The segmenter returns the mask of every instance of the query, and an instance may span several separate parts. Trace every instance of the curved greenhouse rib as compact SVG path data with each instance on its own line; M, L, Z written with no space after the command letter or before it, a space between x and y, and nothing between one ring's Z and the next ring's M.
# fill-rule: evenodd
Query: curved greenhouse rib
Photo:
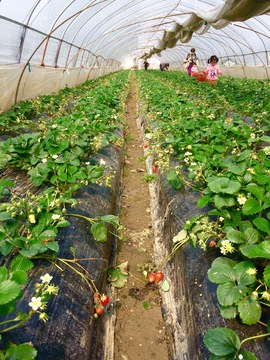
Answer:
M63 32L61 38L59 39L59 43L56 54L55 59L54 66L57 67L58 67L58 62L59 56L61 49L62 43L66 34L69 29L73 24L73 23L79 15L77 15L68 25ZM89 53L93 55L95 55L90 51L89 49ZM97 0L93 0L94 2ZM93 4L92 2L91 6ZM105 0L101 1L102 2Z
M249 28L239 25L235 25L240 27L243 28L244 28L251 31L257 35L261 42L263 47L264 47L265 51L267 51L265 45L265 44L262 39L261 36L250 27L247 27ZM251 46L249 46L250 51L254 54L254 61L256 64L255 58L256 56L260 60L262 64L264 63L262 59L260 57L258 53L251 48ZM244 64L242 65L246 66L247 64L245 62L245 57L243 57L244 61Z
M65 23L82 12L88 9L88 7L82 9L77 12L73 14L55 27L52 31L47 34L44 38L38 45L32 53L30 57L29 57L20 74L18 81L14 98L15 103L17 102L19 87L23 76L25 71L28 66L30 61L33 57L34 55L37 51L42 45L46 40L47 38L51 36L53 32L54 32L59 28Z
M25 25L23 21L23 31L20 40L19 50L18 57L18 61L19 63L22 57L23 48L26 35L29 24L32 16L37 7L42 0L37 0L36 4L35 4L27 17L27 20Z
M69 61L67 65L68 68L70 66L69 65L74 59L78 54L81 51L85 49L96 41L108 36L111 36L111 39L108 40L109 45L111 42L112 44L112 34L117 33L116 36L120 36L122 40L121 31L125 31L130 27L141 24L142 22L146 22L151 21L154 19L152 18L146 20L142 21L141 20L133 23L128 22L117 28L113 29L108 29L108 31L98 36L98 38L93 39L85 44L84 46L79 49L78 50ZM141 35L142 34L146 34L147 28L144 27L141 31ZM132 34L136 35L140 34L137 29L133 32L132 30ZM131 34L126 32L126 35ZM97 47L98 50L101 47ZM92 33L91 37L94 35ZM119 40L119 38L115 40ZM125 41L125 45L127 44ZM149 28L151 29L150 25ZM157 19L159 18L154 18Z
M95 34L97 32L111 20L114 20L115 22L111 27L111 31L114 31L113 25L119 25L124 23L133 26L134 23L134 15L140 19L137 23L139 32L142 27L147 35L148 29L142 26L145 22L151 20L156 21L164 18L164 12L167 8L167 6L163 6L159 4L153 8L153 4L149 2L145 3L144 0L134 1L124 4L120 7L116 9L103 18L103 20L94 26L88 33L85 37L83 42L88 44ZM168 13L173 11L169 5L168 8ZM131 40L135 41L139 41L136 36ZM121 20L117 19L122 13ZM137 6L144 6L138 10ZM124 13L128 11L128 16ZM108 27L104 31L108 32ZM149 19L149 14L151 15L150 19ZM175 17L177 15L170 15ZM145 16L148 17L146 20ZM129 20L133 20L132 22Z
M66 5L58 15L51 26L50 30L49 32L51 33L53 31L54 27L59 19L64 13L75 1L76 0L72 0ZM44 49L42 55L41 62L41 66L44 66L44 61L48 45L50 37L47 37L44 47Z
M181 1L181 0L178 1L178 2L173 9L171 9L169 13L165 16L164 15L163 21L161 21L158 25L158 27L160 27L164 20L168 18L173 11L180 5ZM150 41L153 39L154 34L156 34L156 32L154 33L153 34L150 39L149 38L146 44L146 47L149 42ZM175 16L174 14L173 16Z
M108 4L105 4L104 6L89 17L84 21L80 27L79 26L73 37L71 43L73 43L78 34L82 29L91 19L94 16L105 8L111 4L114 0L110 0L112 1ZM70 45L69 50L66 58L65 67L66 68L68 68L69 60L70 53L71 51L71 47ZM83 40L82 43L80 45L80 49L86 50L86 48L82 46ZM99 2L99 4L107 1L105 0L103 0ZM73 22L75 21L77 17L75 18L74 18ZM77 54L81 51L79 50L76 54ZM71 21L70 25L70 27L72 23Z
M63 32L61 37L59 40L59 44L56 52L54 64L55 67L58 67L57 64L62 43L66 34L70 27L74 26L74 23L79 16L80 16L81 12L76 15L68 25ZM76 0L72 0L61 12L55 20L52 26L50 31L52 31L57 22L60 18L65 12L75 1ZM92 0L87 3L81 10L85 9L87 10L91 9L94 5L99 4L106 1L107 0L102 0L97 2L96 0ZM49 39L48 37L43 52L41 64L44 64L44 61L48 44L49 43ZM74 37L71 42L70 49L74 43ZM81 30L82 26L78 28L77 33ZM88 20L89 22L89 17Z
M151 12L152 7L150 3L144 5L142 14L136 7L134 9L134 3L143 5L143 0L140 1L129 4L125 4L111 13L95 26L91 30L85 37L83 42L87 43L83 47L83 49L92 44L96 46L95 50L100 48L98 40L102 37L104 40L104 32L102 35L98 34L98 36L93 41L94 36L101 28L101 27L106 25L106 23L113 19L115 23L111 24L111 30L106 29L106 36L115 33L124 26L126 28L137 26L137 28L134 32L132 29L134 36L130 39L133 43L135 38L137 43L142 43L138 37L141 33L145 33L147 37L152 32L151 27L147 25L147 29L145 26L146 23L151 21L155 22L160 19L164 20L164 11L166 11L166 6L165 8L159 5L155 10L155 13ZM142 18L143 13L148 16L149 12L151 14L151 18ZM128 10L130 10L128 14L130 16L125 18L124 13ZM117 18L120 14L123 14L120 23ZM170 7L167 12L171 13L173 11ZM171 16L175 17L175 14L167 15L167 17ZM138 21L134 21L134 16L138 18ZM119 38L121 42L121 32L119 32ZM150 41L148 37L148 39L146 39L146 43ZM133 22L130 22L130 18L132 18ZM150 32L148 29L148 26L150 28ZM72 59L68 62L71 63ZM117 25L117 28L113 27Z
M253 32L260 40L264 49L266 56L267 54L267 50L265 42L263 41L263 37L268 37L266 38L270 39L270 36L266 34L255 30L252 27L245 23L245 27L244 25L237 24L233 24L237 27ZM260 60L263 65L264 63L263 59L259 56L258 52L250 48L251 51L254 55L254 57L258 57ZM266 64L269 65L269 59L267 55L266 58ZM259 22L259 21L257 18L256 20ZM269 32L269 29L268 30Z

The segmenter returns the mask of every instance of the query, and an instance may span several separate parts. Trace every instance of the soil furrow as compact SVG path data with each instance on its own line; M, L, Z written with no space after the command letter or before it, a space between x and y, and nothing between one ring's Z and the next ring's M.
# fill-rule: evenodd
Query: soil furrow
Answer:
M131 74L131 88L126 105L126 156L123 175L123 190L120 214L120 220L123 227L122 241L120 242L118 254L118 263L128 261L129 277L128 281L124 287L117 290L117 319L115 329L115 360L127 360L150 359L167 360L168 356L165 328L161 311L161 300L158 286L149 284L143 272L155 267L153 251L153 233L151 225L149 189L148 185L141 180L146 171L145 163L139 159L144 156L143 147L143 135L137 126L137 115L136 88L133 76Z

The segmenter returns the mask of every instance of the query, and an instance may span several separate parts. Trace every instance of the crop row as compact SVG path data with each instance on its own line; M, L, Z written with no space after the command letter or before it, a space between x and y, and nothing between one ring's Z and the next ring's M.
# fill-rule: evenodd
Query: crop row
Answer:
M165 173L167 182L175 189L191 188L202 194L196 206L203 209L203 215L193 217L184 224L183 229L173 237L173 249L167 261L187 242L206 251L211 247L218 249L220 255L213 262L208 272L208 279L217 285L217 299L222 317L226 319L238 319L246 325L261 324L263 328L262 332L242 341L234 331L226 328L211 329L204 335L204 341L213 358L232 359L257 359L253 352L241 349L244 341L269 336L269 325L262 320L262 313L270 307L270 267L269 263L270 235L270 186L269 105L267 101L270 89L268 81L239 79L221 77L217 86L212 87L178 72L137 71L136 75L139 97L143 113L148 121L146 125L146 137L149 141L149 153L153 156L155 164L154 172Z
M123 145L123 117L124 103L128 87L128 72L119 72L86 83L74 89L65 88L56 95L44 96L17 104L9 111L0 115L1 134L4 140L0 144L0 168L2 172L0 183L0 247L1 261L0 272L0 313L3 318L0 322L0 336L24 324L37 313L40 320L47 322L46 304L52 296L58 294L58 286L51 283L52 278L49 273L43 275L29 304L29 312L18 311L19 302L23 295L23 288L29 280L28 271L38 264L34 259L42 259L53 264L60 269L64 265L85 281L93 294L93 305L98 316L102 307L103 298L90 275L78 261L75 248L70 249L73 259L59 259L58 255L60 246L58 236L61 229L70 225L70 216L84 218L90 225L90 231L95 240L102 243L106 242L109 229L119 227L118 218L112 214L92 218L71 213L71 209L76 207L77 201L73 194L82 187L91 184L110 186L110 180L113 175L112 171L99 153L102 148L112 145L119 147ZM11 358L34 359L37 351L28 344L14 346L9 345L0 352L0 357ZM23 189L21 184L16 173L24 182ZM12 179L5 174L12 175L12 171L16 172ZM60 260L61 266L57 265Z

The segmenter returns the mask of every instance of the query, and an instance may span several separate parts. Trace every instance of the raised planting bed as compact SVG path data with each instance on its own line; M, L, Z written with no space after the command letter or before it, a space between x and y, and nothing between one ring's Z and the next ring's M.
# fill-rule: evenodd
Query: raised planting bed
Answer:
M129 73L123 72L106 76L73 89L66 88L58 94L42 97L18 104L9 112L1 117L0 167L1 171L0 188L0 251L1 255L0 280L0 337L1 354L7 358L14 356L21 359L93 359L105 357L112 342L112 335L106 332L105 320L113 317L102 315L113 311L112 301L108 303L107 294L108 269L114 256L116 245L114 237L119 227L117 212L120 193L124 146L122 122Z
M106 243L98 243L91 234L90 229L91 224L85 218L67 215L70 225L60 230L58 236L60 249L55 260L37 259L32 260L35 265L28 273L29 280L23 289L23 296L17 304L17 310L28 313L30 308L29 303L34 295L37 283L41 284L41 276L48 274L52 277L51 284L59 288L58 295L53 296L49 301L45 310L49 317L46 323L40 321L38 314L33 315L27 323L3 335L1 342L1 347L5 347L5 342L10 341L17 345L31 342L37 351L36 359L98 359L105 358L106 346L113 345L113 337L105 339L106 335L105 326L106 320L112 317L114 312L113 301L105 307L103 316L95 317L94 290L98 290L100 294L106 293L111 297L106 286L109 266L114 259L116 245L112 227L108 227L112 232L108 232ZM103 150L99 155L114 171L114 175L111 181L111 187L92 185L83 187L76 192L74 196L78 202L75 208L67 207L67 214L76 214L88 218L93 218L110 214L117 215L121 183L121 174L123 162L123 148L111 147ZM25 191L25 179L20 173L18 188ZM1 317L1 321L9 320L13 316ZM87 277L91 287L87 283L79 273ZM4 257L1 264L5 264ZM73 258L74 262L70 262Z
M146 156L148 164L151 193L153 222L156 234L156 264L165 274L166 285L161 287L164 307L164 314L172 339L171 357L178 359L267 359L269 355L269 276L269 193L269 127L266 120L270 108L263 99L255 110L252 99L259 84L265 94L269 93L268 83L255 83L236 80L223 78L214 90L201 83L195 82L176 72L171 72L164 75L154 71L137 73L140 108L140 121L147 144ZM230 94L228 80L232 83Z

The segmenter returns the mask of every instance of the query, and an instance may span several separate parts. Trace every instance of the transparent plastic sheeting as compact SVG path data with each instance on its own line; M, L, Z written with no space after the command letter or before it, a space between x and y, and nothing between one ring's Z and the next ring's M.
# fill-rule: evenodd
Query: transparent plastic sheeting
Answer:
M170 69L183 69L183 61L191 47L195 47L201 66L205 66L209 57L214 53L220 58L220 65L227 65L263 67L263 77L268 77L270 35L270 1L256 0L158 0L19 0L0 0L0 110L6 109L12 104L39 94L45 94L57 91L66 85L71 86L121 68L142 67L143 59L148 58L151 68L159 68L159 62L170 62ZM246 76L247 72L241 70L241 76Z
M270 18L267 14L270 10L270 1L260 0L198 0L192 1L158 0L94 0L90 1L82 0L0 0L0 29L1 33L0 46L0 64L28 62L49 66L64 67L90 66L94 64L97 56L113 61L118 61L125 67L130 66L135 58L139 58L144 54L159 54L163 50L174 47L181 47L182 59L191 46L197 48L202 58L207 59L214 51L221 59L230 59L234 63L241 65L246 61L250 65L261 65L268 64ZM179 60L170 53L170 62Z

